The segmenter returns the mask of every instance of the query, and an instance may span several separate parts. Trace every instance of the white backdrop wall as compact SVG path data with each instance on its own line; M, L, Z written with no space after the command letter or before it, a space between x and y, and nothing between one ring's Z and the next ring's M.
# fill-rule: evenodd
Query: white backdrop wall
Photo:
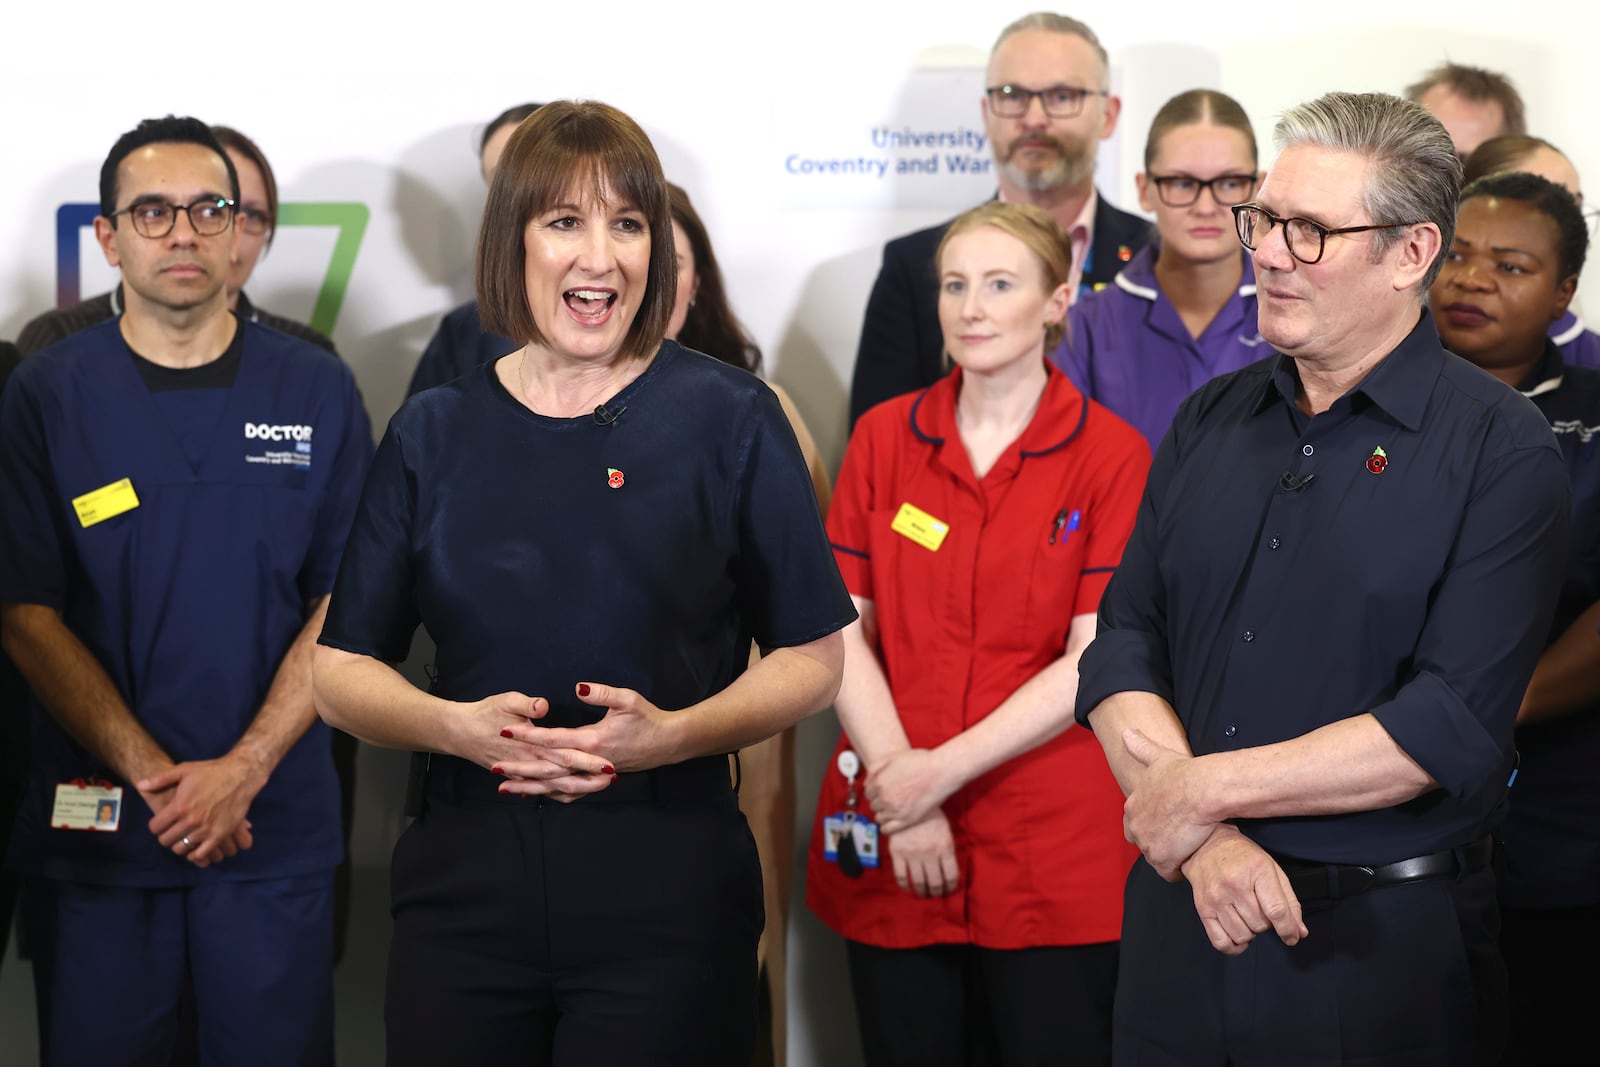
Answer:
M288 0L263 8L152 9L94 1L56 6L12 4L1 23L6 56L0 83L0 337L14 337L28 319L54 302L57 284L56 211L61 203L94 202L99 163L113 140L143 117L177 111L237 127L255 138L275 165L284 202L364 204L368 221L332 335L355 371L380 430L441 313L470 295L470 254L483 195L474 151L482 122L513 102L570 97L601 99L628 110L653 136L670 176L689 190L710 228L735 306L765 350L768 374L790 388L835 469L844 447L846 396L863 306L886 238L939 221L990 194L984 171L894 174L898 159L988 154L966 139L982 132L976 95L987 50L1001 26L1029 8L921 0L779 5L615 0L599 7L478 0L376 6ZM1234 94L1254 118L1265 163L1273 118L1286 107L1331 89L1396 91L1445 57L1509 72L1525 95L1532 131L1563 147L1600 193L1600 151L1587 126L1600 84L1591 49L1600 14L1550 1L1395 5L1391 0L1345 0L1339 4L1249 5L1151 1L1066 11L1091 23L1110 49L1125 108L1119 135L1101 156L1101 190L1129 209L1149 118L1170 94L1201 84ZM793 921L791 1062L798 1065L858 1063L839 944L800 908ZM311 318L336 233L324 227L284 227L249 288L257 304L301 319ZM358 807L358 860L381 865L398 824L397 763L372 760ZM836 726L830 715L805 724L801 747L802 848L816 783ZM950 147L882 149L874 130L949 130ZM105 290L114 279L86 238L79 281L84 296ZM795 173L807 159L868 160L840 173Z

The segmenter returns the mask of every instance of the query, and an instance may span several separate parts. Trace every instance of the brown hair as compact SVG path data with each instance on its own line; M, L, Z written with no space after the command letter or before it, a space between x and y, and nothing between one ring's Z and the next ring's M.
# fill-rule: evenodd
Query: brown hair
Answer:
M574 194L613 197L643 214L651 242L646 294L622 344L621 356L639 359L654 353L661 343L674 301L676 270L666 183L658 157L644 130L620 110L599 102L558 101L546 104L519 125L509 141L491 182L480 229L476 261L476 286L482 322L487 330L521 342L546 344L527 301L524 235L531 219Z
M279 194L274 174L261 149L247 136L229 126L213 125L212 131L225 150L235 151L253 163L261 173L265 188L268 219L267 245L270 245L275 234L278 218Z
M685 232L700 285L676 340L685 346L751 372L759 371L762 353L729 306L721 273L705 226L692 204L686 191L676 184L668 182L671 217Z
M1258 161L1256 137L1247 114L1238 102L1226 94L1210 89L1193 89L1171 97L1159 110L1152 121L1144 153L1144 166L1147 171L1151 168L1163 136L1177 128L1194 124L1206 124L1236 130L1245 136L1251 152L1251 168L1256 168Z
M1092 47L1100 63L1100 89L1109 89L1109 55L1092 28L1079 20L1050 11L1036 11L1018 18L1003 29L991 50L991 56L1007 38L1016 33L1027 31L1039 31L1079 37Z
M1422 96L1434 88L1443 87L1473 103L1494 102L1500 105L1503 117L1502 132L1508 134L1526 134L1525 108L1522 98L1509 78L1501 73L1466 65L1446 62L1424 74L1421 79L1404 90L1406 98L1420 105Z
M1044 289L1047 295L1068 282L1071 272L1072 252L1070 239L1048 212L1029 204L989 201L962 214L950 224L940 242L935 257L935 265L939 264L951 239L960 233L984 227L993 227L1017 239L1032 252L1044 275ZM1053 350L1066 334L1065 318L1044 328L1045 351Z
M1524 134L1508 134L1488 139L1482 143L1464 160L1463 185L1492 174L1521 169L1518 165L1543 147L1565 157L1564 153L1544 139Z

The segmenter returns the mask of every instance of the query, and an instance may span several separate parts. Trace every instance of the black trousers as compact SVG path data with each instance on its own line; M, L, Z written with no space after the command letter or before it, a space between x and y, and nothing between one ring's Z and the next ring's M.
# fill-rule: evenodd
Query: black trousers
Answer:
M1486 867L1461 877L1380 888L1340 899L1303 902L1307 938L1287 948L1270 932L1258 936L1241 956L1218 953L1207 941L1187 882L1165 883L1145 862L1136 863L1127 881L1114 1039L1118 1067L1467 1067L1496 1064L1504 1043L1506 1013L1505 969L1497 946L1498 918L1492 869Z
M866 1067L1018 1067L1110 1064L1112 1004L1118 966L1118 943L1003 950L967 945L938 945L909 949L886 949L847 940L847 953Z
M536 1065L642 1064L693 1067L748 1067L753 1053L757 1002L757 944L763 925L763 897L756 847L730 784L726 756L620 777L607 789L570 804L496 795L498 780L475 766L435 756L424 811L397 842L391 870L393 930L385 1008L388 1064L400 1067L461 1063Z
M1595 1057L1593 1021L1596 986L1593 970L1600 955L1600 904L1580 907L1552 909L1502 909L1501 945L1510 978L1511 1040L1503 1063L1509 1067L1542 1067L1554 1064L1582 1062Z

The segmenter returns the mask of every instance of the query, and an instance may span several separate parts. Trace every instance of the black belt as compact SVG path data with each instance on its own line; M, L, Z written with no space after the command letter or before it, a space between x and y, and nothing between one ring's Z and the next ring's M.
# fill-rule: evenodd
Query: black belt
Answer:
M1288 876L1292 889L1300 901L1335 899L1354 895L1376 888L1432 879L1455 878L1488 866L1492 856L1492 840L1486 837L1470 844L1375 867L1337 864L1318 864L1282 857L1275 857Z

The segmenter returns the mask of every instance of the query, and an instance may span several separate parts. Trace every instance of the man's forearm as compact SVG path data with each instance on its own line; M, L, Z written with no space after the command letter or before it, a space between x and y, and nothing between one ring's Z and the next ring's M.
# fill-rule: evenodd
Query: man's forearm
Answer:
M1109 765L1125 796L1131 794L1142 779L1146 767L1128 752L1123 738L1128 729L1137 730L1163 747L1187 754L1191 752L1185 731L1172 706L1163 698L1153 693L1141 691L1125 691L1114 694L1103 701L1089 714L1088 721L1104 749Z
M233 747L231 754L244 760L263 784L287 753L317 719L312 690L312 654L326 618L328 596L323 596L311 602L308 619L280 663L266 697L251 724Z
M139 723L98 660L52 608L33 604L7 604L0 608L0 629L5 649L47 711L73 739L127 782L137 782L172 765L172 759Z
M1196 814L1209 821L1348 813L1375 810L1406 802L1436 787L1437 783L1399 747L1373 714L1363 714L1324 726L1297 738L1275 744L1200 757L1193 763L1197 781Z

